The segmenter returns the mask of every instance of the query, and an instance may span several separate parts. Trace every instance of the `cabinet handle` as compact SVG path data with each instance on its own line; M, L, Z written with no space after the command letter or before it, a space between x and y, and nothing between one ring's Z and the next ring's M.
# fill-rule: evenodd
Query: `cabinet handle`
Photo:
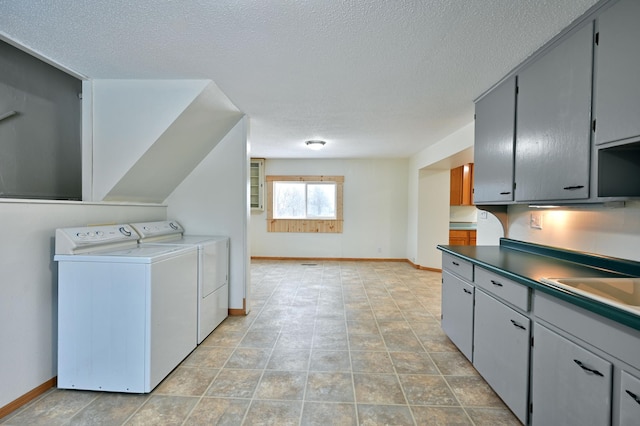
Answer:
M455 266L460 266L459 263L458 263L454 261L452 261L452 264Z
M640 404L640 397L634 393L629 390L625 390L626 393L639 404Z
M503 287L503 284L499 282L492 280L489 281L495 286L499 287Z
M508 195L512 193L509 191L503 191L505 192L500 192L500 195Z
M526 327L525 327L516 321L511 319L510 322L511 320L511 322L514 326L523 330L526 330Z
M584 188L584 185L578 185L574 186L569 186L562 188L565 190L573 190L580 189Z
M604 377L604 375L598 371L594 369L592 369L586 366L580 361L576 359L574 359L574 362L584 370L586 371L594 374L601 377Z
M472 294L473 293L469 290L465 288L464 287L463 291L468 294Z

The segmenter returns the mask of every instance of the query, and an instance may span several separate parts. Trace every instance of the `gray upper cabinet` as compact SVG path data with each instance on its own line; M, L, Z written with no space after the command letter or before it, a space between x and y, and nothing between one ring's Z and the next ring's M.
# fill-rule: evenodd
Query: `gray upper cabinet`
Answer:
M591 114L591 101L593 42L593 22L589 22L536 60L519 74L518 81L515 157L515 201L538 201L584 199L589 198Z
M513 178L516 94L516 77L511 77L502 83L477 102L475 106L476 119L475 124L474 159L474 204L504 202L513 202Z
M595 142L599 144L640 136L640 71L640 3L636 0L622 0L603 12L598 19L598 40L596 57L594 115L596 121Z

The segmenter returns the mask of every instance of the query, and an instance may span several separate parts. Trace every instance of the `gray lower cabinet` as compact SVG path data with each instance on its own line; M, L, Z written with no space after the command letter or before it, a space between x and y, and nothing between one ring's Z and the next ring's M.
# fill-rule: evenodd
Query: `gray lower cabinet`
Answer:
M532 367L532 425L546 426L551 425L593 425L602 426L611 424L611 415L612 367L611 363L541 325L536 323L534 330L534 341Z
M591 99L593 44L593 22L590 22L536 60L518 75L518 86L515 155L515 201L538 201L584 199L589 198L591 115Z
M472 360L473 346L473 336L474 286L444 270L442 276L442 319L441 324L442 328L452 341L469 360Z
M475 296L473 365L522 423L527 424L528 404L530 344L530 319L478 289Z
M474 185L473 194L474 204L498 202L513 202L514 161L515 113L516 91L515 77L511 77L482 98L475 105L474 170Z
M637 426L640 422L640 380L625 371L621 372L620 398L619 409L620 417L619 424L622 426Z
M598 42L596 59L594 117L596 121L595 142L599 144L640 136L640 75L640 12L640 3L636 0L621 0L603 12L598 18Z

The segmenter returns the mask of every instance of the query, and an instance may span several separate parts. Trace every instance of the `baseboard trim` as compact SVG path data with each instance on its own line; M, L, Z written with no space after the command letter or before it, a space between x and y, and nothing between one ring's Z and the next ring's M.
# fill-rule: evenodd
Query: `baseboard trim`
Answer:
M243 308L241 309L237 309L229 308L228 311L228 315L231 316L245 316L247 315L246 304L246 298L243 298Z
M283 260L306 261L354 261L377 262L406 262L408 259L394 258L343 258L321 257L281 257L277 256L273 257L269 256L252 256L251 259L254 260Z
M57 386L57 377L54 377L21 396L3 407L0 408L0 419L1 419L44 393L51 388Z
M251 260L281 260L304 261L352 261L375 262L404 262L408 263L416 269L434 272L442 272L442 270L437 268L425 267L416 264L408 259L396 258L335 258L313 257L300 257L256 256L251 256Z

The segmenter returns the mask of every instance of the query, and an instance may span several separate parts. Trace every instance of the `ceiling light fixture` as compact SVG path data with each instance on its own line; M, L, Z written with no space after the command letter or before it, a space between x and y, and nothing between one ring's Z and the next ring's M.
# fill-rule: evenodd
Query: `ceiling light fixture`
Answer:
M326 142L322 140L309 140L304 143L308 146L307 147L313 150L318 150L322 149Z

